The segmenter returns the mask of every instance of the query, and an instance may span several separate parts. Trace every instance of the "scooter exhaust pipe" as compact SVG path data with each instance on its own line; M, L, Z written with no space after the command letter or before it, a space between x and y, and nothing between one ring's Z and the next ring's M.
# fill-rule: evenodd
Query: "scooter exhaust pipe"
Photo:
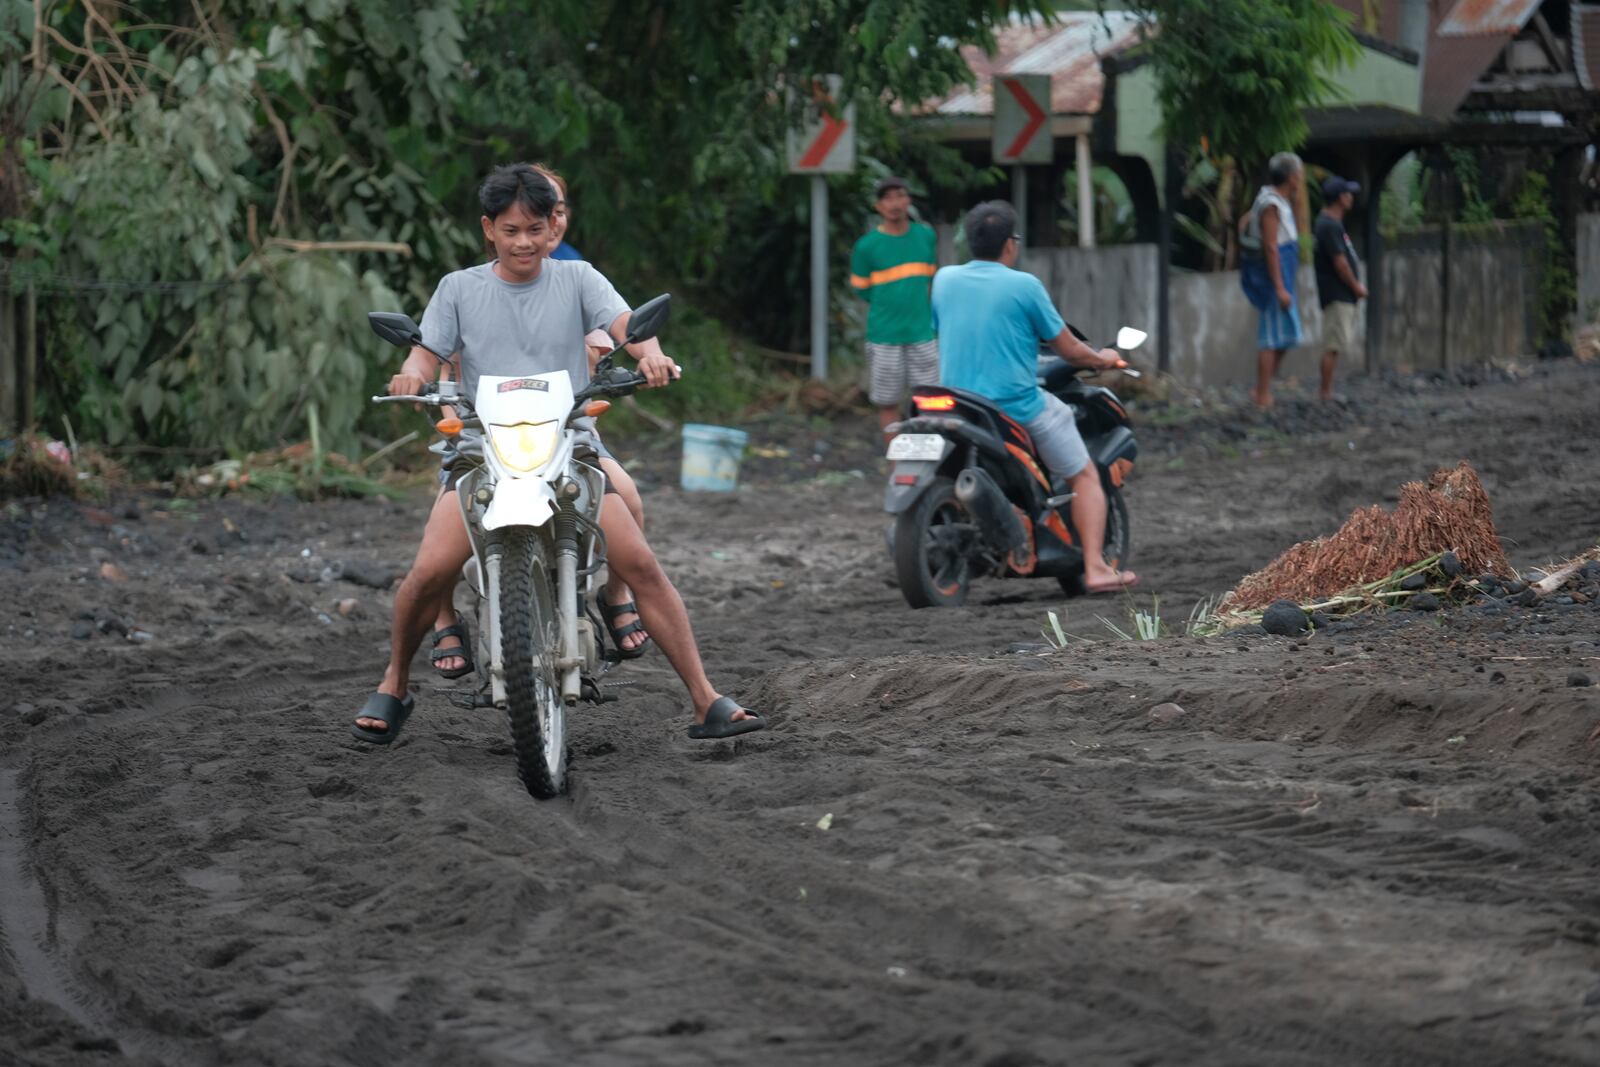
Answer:
M990 475L982 469L969 467L963 470L957 478L954 491L957 499L979 519L989 544L1003 559L1028 555L1029 545L1028 534L1017 514Z

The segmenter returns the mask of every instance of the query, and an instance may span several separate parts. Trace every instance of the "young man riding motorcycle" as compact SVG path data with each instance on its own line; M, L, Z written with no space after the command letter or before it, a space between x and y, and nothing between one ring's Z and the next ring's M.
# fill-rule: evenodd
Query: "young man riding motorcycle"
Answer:
M620 658L633 660L646 654L651 646L651 638L639 617L631 590L613 569L609 573L597 605ZM446 592L437 607L431 636L434 649L431 657L437 674L450 680L472 673L475 668L467 630L454 607L454 588ZM566 183L561 176L541 163L530 163L531 168L551 182L558 200L547 222L546 260L557 259L580 260L584 257L564 241L570 217ZM642 497L634 480L595 434L601 465L609 486L613 487L633 516L641 532L645 529ZM600 358L614 347L605 331L597 329L584 338L590 373ZM494 258L493 244L489 244L490 260Z
M1103 560L1107 508L1098 470L1091 461L1069 406L1037 385L1038 344L1044 340L1069 364L1103 370L1127 366L1112 348L1096 352L1070 333L1038 278L1014 268L1021 250L1014 208L1004 200L979 204L967 214L964 226L972 262L939 269L932 284L932 309L940 345L942 385L975 393L993 401L1027 430L1059 493L1071 491L1070 514L1084 554L1084 588L1091 593L1113 592L1132 587L1138 580L1133 571L1119 571Z
M421 325L423 345L413 349L389 385L390 395L416 395L440 370L436 353L459 353L457 372L469 396L481 374L531 375L565 369L579 388L589 380L583 337L592 328L603 327L619 344L625 337L631 312L607 279L581 261L546 261L549 219L558 199L551 182L524 163L493 170L480 189L483 232L496 251L495 261L445 276L427 307ZM434 618L440 599L453 587L472 551L451 479L435 501L415 561L396 594L391 635L391 654L384 678L358 714L353 730L358 739L383 744L393 740L411 713L414 702L408 691L410 661ZM766 720L718 693L706 677L685 607L626 507L602 506L599 520L608 547L607 564L633 589L642 618L689 692L695 712L690 737L712 739L763 728ZM663 386L677 376L678 368L653 339L627 347L651 387Z

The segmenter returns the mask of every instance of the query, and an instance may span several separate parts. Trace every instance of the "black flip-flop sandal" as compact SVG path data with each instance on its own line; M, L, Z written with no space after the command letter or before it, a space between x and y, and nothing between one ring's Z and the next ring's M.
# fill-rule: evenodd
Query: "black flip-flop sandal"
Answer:
M465 622L458 619L457 623L433 631L431 660L438 675L446 679L455 679L475 671L475 663L471 650L470 634ZM464 665L458 668L444 669L438 666L441 660L458 657L464 660ZM459 638L461 642L460 647L441 649L438 646L441 640L453 636Z
M402 701L382 692L374 692L368 699L356 718L382 719L386 725L384 730L371 729L353 723L351 728L353 736L359 740L375 744L386 745L391 743L397 736L414 709L414 697L408 694Z
M730 697L721 697L712 703L708 709L704 722L689 726L688 734L691 739L721 739L764 729L767 724L764 717L749 709L743 709L749 718L733 721L732 716L741 709L740 705Z
M625 614L638 615L636 604L632 601L617 605L610 605L606 598L606 592L603 587L597 595L596 600L619 659L635 659L644 655L651 647L653 643L640 618L621 627L615 625L616 617ZM636 646L630 649L624 645L623 638L636 633L644 634L644 639Z

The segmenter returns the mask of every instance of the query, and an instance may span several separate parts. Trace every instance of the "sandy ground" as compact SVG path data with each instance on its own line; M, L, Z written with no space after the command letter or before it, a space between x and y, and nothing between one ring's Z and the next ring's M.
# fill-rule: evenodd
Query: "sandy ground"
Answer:
M756 443L790 455L751 462L749 483L729 498L684 495L670 485L671 441L618 443L647 484L652 538L691 607L715 681L770 713L774 729L728 744L687 741L687 705L658 654L614 673L619 701L576 716L571 797L539 804L515 780L506 727L492 712L459 710L419 664L418 713L391 749L358 746L346 726L383 660L390 593L369 587L405 569L424 502L20 502L0 526L7 688L0 711L0 1064L1271 1064L1591 1064L1600 1060L1600 686L1600 611L1580 603L1410 613L1303 640L1263 637L1114 642L1096 615L1126 624L1122 601L1062 602L1053 582L987 582L963 610L909 612L890 580L872 432L863 418L824 425L756 424ZM1567 363L1441 382L1358 383L1349 405L1330 411L1292 402L1270 417L1221 409L1142 420L1145 453L1130 490L1137 566L1172 624L1298 539L1331 531L1353 506L1394 499L1399 483L1467 458L1483 473L1512 562L1526 567L1591 548L1600 532L1600 368ZM1061 610L1079 641L1060 653L1039 647L1047 610Z

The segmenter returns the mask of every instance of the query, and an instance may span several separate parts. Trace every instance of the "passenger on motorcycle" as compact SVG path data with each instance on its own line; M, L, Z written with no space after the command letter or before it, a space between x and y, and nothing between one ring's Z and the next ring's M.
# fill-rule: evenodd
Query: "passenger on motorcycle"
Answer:
M1037 277L1014 269L1021 249L1014 208L1003 200L976 205L966 216L964 227L972 262L939 269L932 284L932 309L940 344L942 385L974 392L993 401L1027 430L1059 493L1071 491L1070 514L1084 553L1084 586L1092 594L1132 588L1138 576L1107 564L1103 554L1107 507L1098 469L1091 461L1069 406L1037 385L1038 343L1045 340L1067 363L1100 370L1127 366L1112 348L1096 352L1072 336Z
M413 395L440 372L434 352L459 353L457 372L469 397L480 375L532 375L566 369L578 389L588 382L589 369L582 339L591 328L604 328L619 344L625 337L631 312L610 283L589 264L578 261L547 261L549 219L558 201L553 184L525 163L493 170L480 189L483 232L497 253L493 262L453 273L441 280L420 324L424 345L413 349L389 385L390 395ZM391 634L391 656L382 682L355 719L357 731L373 741L388 741L399 731L414 706L408 692L410 662L446 594L453 587L472 552L451 479L435 501L413 566L396 593ZM606 540L608 565L634 592L642 618L688 691L695 711L691 737L719 737L763 728L766 720L722 698L707 679L685 607L626 506L602 506L599 521ZM678 368L653 339L627 347L651 387L664 386L678 375Z

